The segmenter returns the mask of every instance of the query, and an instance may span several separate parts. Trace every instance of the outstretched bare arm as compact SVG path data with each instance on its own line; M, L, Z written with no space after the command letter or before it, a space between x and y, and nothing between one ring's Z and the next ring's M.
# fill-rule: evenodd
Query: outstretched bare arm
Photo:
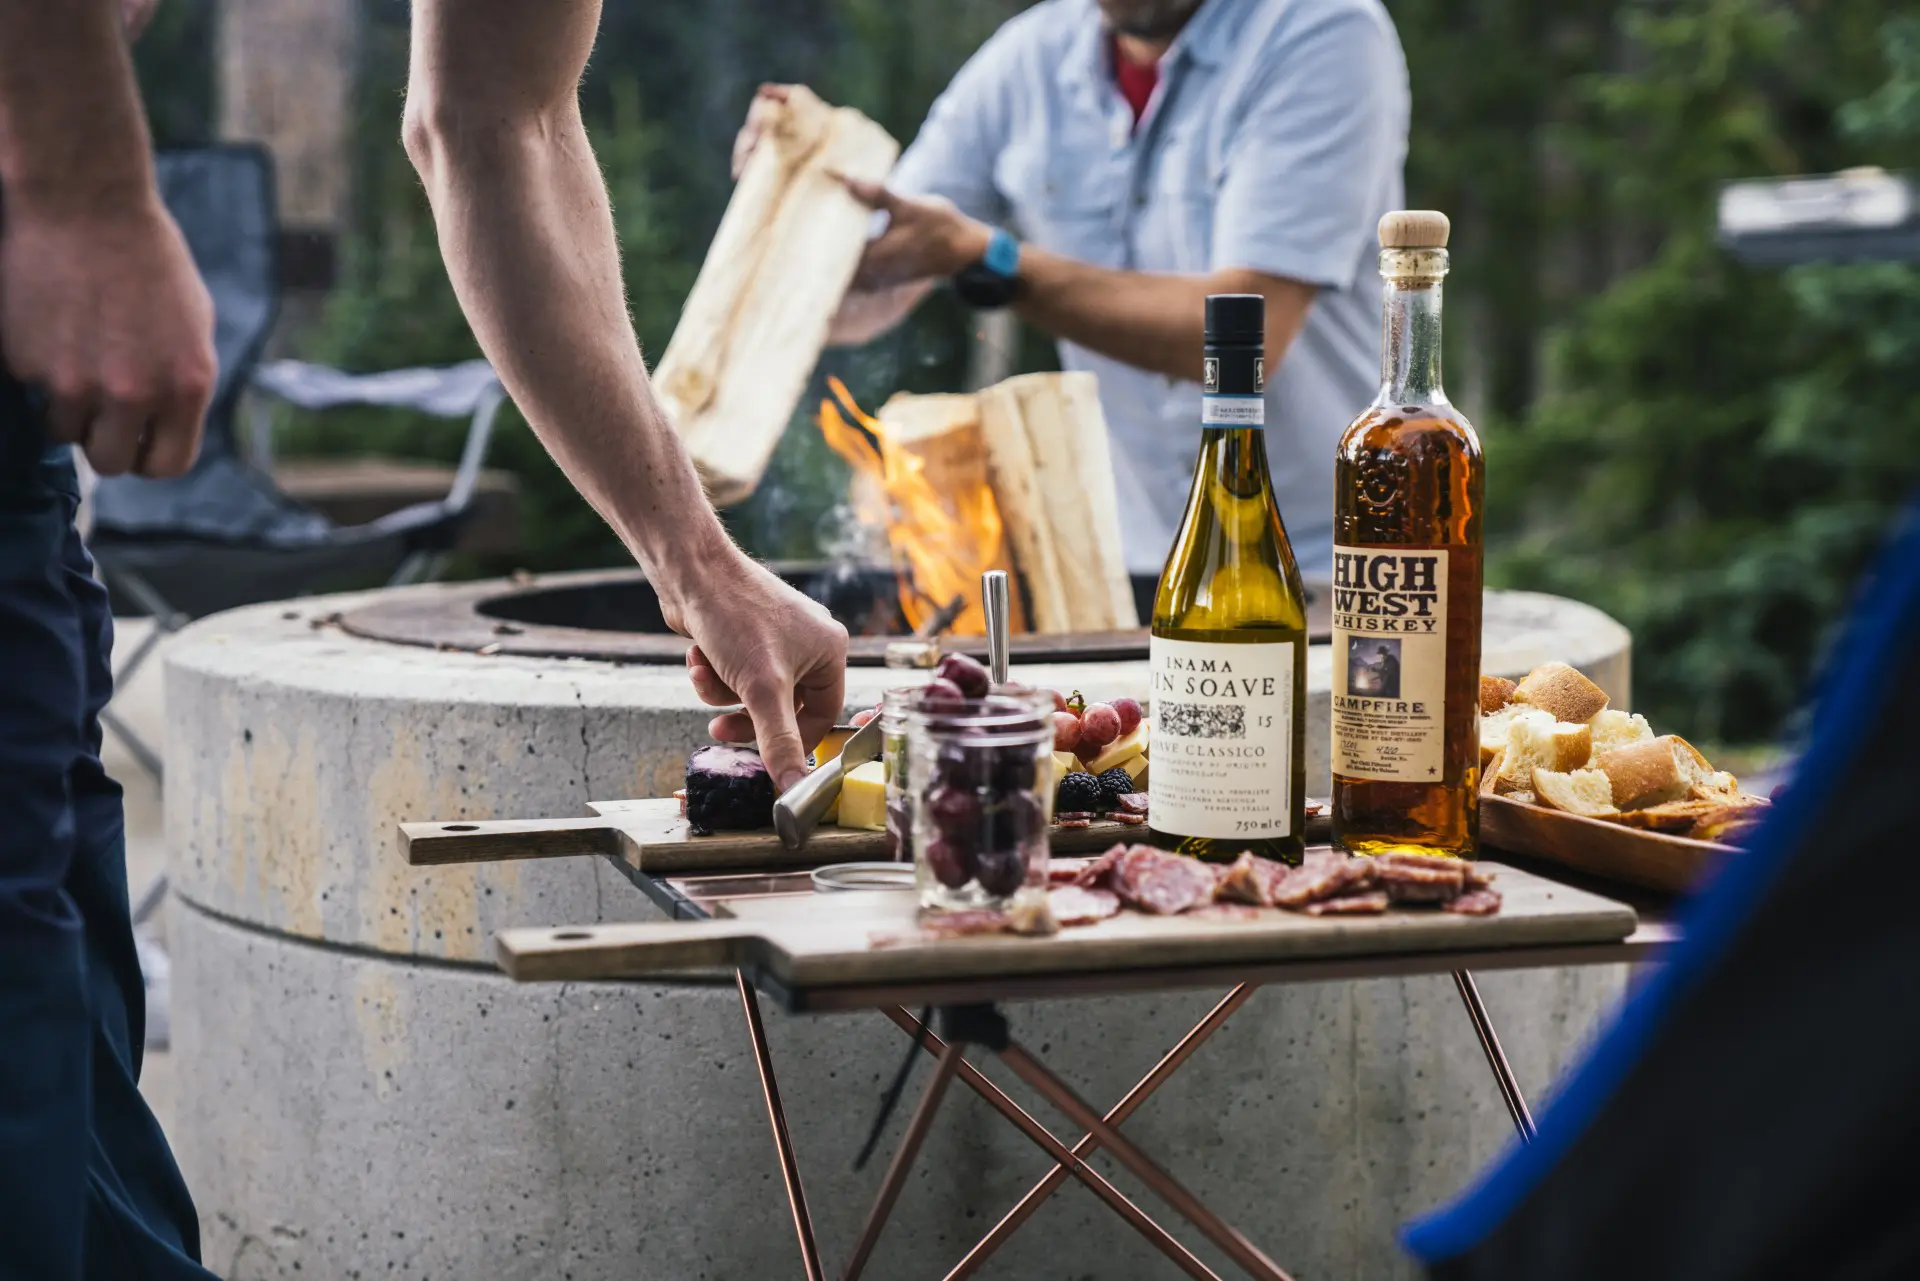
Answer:
M406 146L427 187L451 279L469 321L514 399L553 456L648 571L670 624L694 640L688 661L695 689L711 704L745 703L747 712L716 717L715 736L737 740L755 736L782 787L805 772L805 752L842 711L846 633L825 612L747 557L730 542L653 393L626 307L609 201L578 109L577 86L597 34L600 0L416 0L404 134Z

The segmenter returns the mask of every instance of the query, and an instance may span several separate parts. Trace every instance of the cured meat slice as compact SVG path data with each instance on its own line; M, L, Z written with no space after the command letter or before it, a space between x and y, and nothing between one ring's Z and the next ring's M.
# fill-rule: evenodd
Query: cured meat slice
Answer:
M1376 883L1384 887L1393 901L1403 903L1444 903L1461 893L1464 887L1468 865L1461 859L1417 855L1389 854L1376 857Z
M1388 892L1377 890L1348 894L1307 904L1303 911L1312 916L1380 914L1386 910L1389 901Z
M1117 843L1084 867L1073 883L1083 888L1090 888L1107 885L1110 874L1130 848L1123 843Z
M1111 820L1118 821L1124 825L1133 826L1144 825L1147 821L1147 815L1121 810L1112 812L1106 816Z
M934 939L946 939L976 935L1008 932L1012 924L1007 913L993 909L966 909L960 910L925 913L918 923L921 936Z
M1262 858L1247 850L1228 868L1216 891L1216 898L1223 901L1266 907L1274 905L1274 893L1292 870L1285 864Z
M1122 855L1111 876L1111 888L1130 905L1153 914L1173 915L1212 901L1219 878L1213 868L1196 860L1172 854L1147 846L1133 846Z
M1056 887L1049 891L1048 898L1054 918L1062 926L1090 924L1116 915L1122 909L1119 896L1108 890L1084 888L1070 884Z
M1296 909L1329 898L1348 890L1364 889L1373 884L1376 870L1372 859L1352 858L1337 854L1317 854L1308 857L1300 868L1292 870L1273 892L1274 904Z
M1116 799L1116 803L1121 811L1143 815L1149 812L1149 798L1148 793L1143 792L1121 793Z
M1094 860L1087 858L1056 858L1048 859L1047 872L1048 884L1055 886L1074 883L1078 877Z
M1469 891L1485 889L1491 886L1497 875L1493 870L1470 863L1466 866L1465 883L1465 889Z
M1443 909L1457 914L1483 916L1497 914L1502 906L1502 897L1499 891L1486 888L1480 888L1467 891L1444 903Z
M1063 817L1056 820L1055 826L1065 829L1083 829L1091 827L1093 821L1091 817Z
M1184 915L1189 919L1208 919L1241 922L1260 920L1263 915L1258 908L1240 903L1215 902L1187 911Z

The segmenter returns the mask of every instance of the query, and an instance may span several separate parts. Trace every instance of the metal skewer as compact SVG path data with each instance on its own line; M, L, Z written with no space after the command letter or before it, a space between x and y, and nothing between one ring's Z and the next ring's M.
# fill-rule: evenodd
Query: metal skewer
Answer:
M990 570L982 573L982 596L986 623L989 652L989 669L992 682L996 685L1005 683L1008 678L1010 643L1009 629L1010 587L1008 572L1002 570Z

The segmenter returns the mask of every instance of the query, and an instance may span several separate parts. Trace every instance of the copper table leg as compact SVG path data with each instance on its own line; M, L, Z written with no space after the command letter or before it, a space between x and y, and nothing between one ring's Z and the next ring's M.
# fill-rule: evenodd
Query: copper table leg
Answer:
M1476 983L1470 971L1460 970L1453 973L1454 981L1468 1012L1513 1123L1523 1142L1532 1142L1536 1132L1529 1108L1505 1055L1478 991Z
M1236 986L1187 1034L1102 1118L1110 1125L1119 1126L1258 990L1247 983ZM1039 1207L1069 1177L1066 1165L1057 1163L973 1249L949 1275L948 1281L955 1281L973 1274ZM1076 1157L1087 1157L1100 1147L1099 1137L1089 1132L1070 1149Z
M1067 1169L1166 1256L1196 1281L1220 1281L1219 1277L1113 1185L1074 1154L1061 1141L963 1058L958 1067L959 1078L1012 1124ZM881 1011L931 1054L942 1055L948 1048L947 1043L905 1009L894 1007Z
M964 1061L964 1046L953 1042L942 1051L934 1076L929 1082L890 1163L861 1235L843 1274L843 1281L855 1281L863 1270L876 1244L949 1085Z
M792 1143L780 1098L755 992L742 971L736 971L736 981L743 1004L757 1067L769 1116L807 1281L825 1281Z
M1258 1281L1290 1281L1288 1275L1122 1134L1107 1123L1073 1089L1015 1042L1000 1051L1000 1057L1014 1072L1108 1148L1116 1158Z

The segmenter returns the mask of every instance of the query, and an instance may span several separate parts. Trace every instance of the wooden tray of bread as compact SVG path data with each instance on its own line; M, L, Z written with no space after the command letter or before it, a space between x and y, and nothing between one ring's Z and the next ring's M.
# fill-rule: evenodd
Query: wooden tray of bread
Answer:
M1731 855L1768 812L1769 800L1742 792L1734 775L1717 769L1693 746L1676 735L1656 736L1644 717L1608 707L1608 695L1580 672L1563 663L1547 663L1518 683L1484 676L1481 685L1482 844L1557 862L1606 878L1676 894L1691 889Z

